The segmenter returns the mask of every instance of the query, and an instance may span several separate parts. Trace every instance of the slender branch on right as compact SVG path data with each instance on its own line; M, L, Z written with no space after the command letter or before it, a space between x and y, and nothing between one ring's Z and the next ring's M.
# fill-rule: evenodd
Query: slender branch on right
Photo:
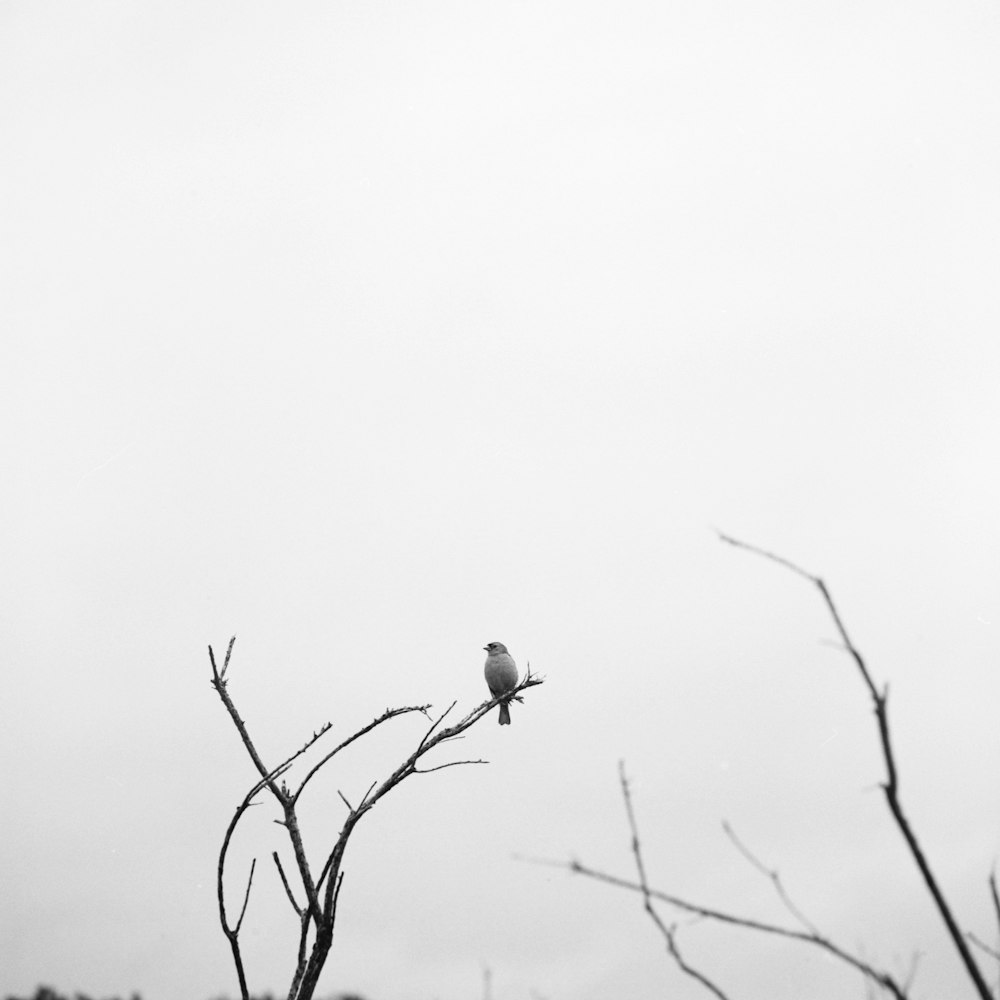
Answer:
M781 556L719 532L719 538L725 543L752 553L783 566L812 583L820 593L845 648L856 665L872 700L887 775L882 787L887 804L941 916L946 926L948 934L981 1000L993 1000L991 992L929 864L915 833L904 813L899 798L899 785L897 768L891 743L888 713L888 687L878 690L861 654L850 638L830 592L822 579Z

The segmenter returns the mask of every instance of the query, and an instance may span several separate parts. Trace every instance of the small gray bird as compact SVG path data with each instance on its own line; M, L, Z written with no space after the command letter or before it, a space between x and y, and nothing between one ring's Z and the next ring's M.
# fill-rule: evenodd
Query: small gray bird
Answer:
M499 642L490 642L484 649L488 654L485 663L484 674L491 693L495 698L515 688L518 682L518 674L515 662L508 652L506 646ZM499 707L499 725L510 725L509 702L502 702Z

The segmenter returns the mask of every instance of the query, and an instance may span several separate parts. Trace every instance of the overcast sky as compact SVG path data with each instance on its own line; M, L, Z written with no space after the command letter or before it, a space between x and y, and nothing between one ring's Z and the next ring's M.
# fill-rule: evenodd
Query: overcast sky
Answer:
M915 999L970 994L877 785L885 777L867 696L814 591L788 572L718 543L715 527L777 551L825 577L879 684L887 681L903 801L964 927L997 944L985 879L997 856L1000 374L1000 10L995 3L839 2L205 3L7 3L0 7L2 558L0 637L4 682L0 993L27 994L44 981L64 991L194 1000L238 992L215 907L215 861L226 823L256 775L209 681L206 647L238 635L229 687L267 762L275 763L328 720L331 745L389 706L428 702L464 713L486 697L482 646L496 639L546 677L501 730L490 717L449 753L491 761L413 779L360 824L347 852L336 942L320 992L351 989L375 1000L455 1000L482 995L483 968L491 969L494 1000L705 997L670 961L636 897L516 858L578 859L628 877L633 870L615 766L626 759L652 880L659 888L758 918L789 922L769 885L722 835L725 817L826 934L903 977L918 951ZM862 996L859 977L800 946L734 934L666 912L687 958L740 1000ZM253 856L261 858L243 932L251 988L287 991L297 927L267 857L284 843L270 804L253 809L233 846L233 897ZM317 853L337 835L344 806L413 749L422 723L407 716L346 755L303 805L307 844Z

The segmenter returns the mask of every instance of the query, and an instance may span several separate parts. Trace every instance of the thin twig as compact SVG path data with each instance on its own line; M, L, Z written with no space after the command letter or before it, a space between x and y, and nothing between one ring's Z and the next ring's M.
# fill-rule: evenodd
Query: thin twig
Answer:
M434 730L452 710L457 702L458 701L453 701L436 720L434 720L424 736L421 740L419 746L423 746L431 736Z
M723 820L722 824L724 831L729 839L748 862L772 882L776 892L789 913L805 928L816 936L821 935L816 926L810 921L805 916L786 893L777 870L768 869L742 842L737 836L728 822Z
M671 925L667 937L667 946L672 956L680 969L700 983L721 1000L727 1000L727 996L712 982L702 973L688 964L681 955L676 942L676 925Z
M918 967L922 954L920 951L915 950L912 955L910 966L903 984L903 988L907 993L911 989L917 973Z
M967 932L967 936L969 940L984 952L994 959L1000 961L1000 951L985 943L972 932Z
M372 791L375 787L378 781L373 781L363 795L360 804L359 802L359 807L363 806L367 800Z
M234 723L247 750L256 768L275 796L281 799L281 793L273 781L266 780L270 771L264 764L250 737L244 721L240 716L228 692L225 674L235 640L235 635L230 641L226 656L225 664L221 672L216 669L214 653L210 645L209 652L213 673L212 683Z
M642 855L640 839L629 787L624 767L624 761L619 761L619 774L625 807L631 834L631 844L639 877L640 888L643 898L644 908L664 938L668 950L680 969L700 983L720 1000L728 1000L727 995L702 973L686 963L677 948L675 937L675 926L667 927L653 906Z
M898 795L898 774L890 739L888 715L888 686L879 692L861 654L850 638L829 590L821 578L808 572L784 557L719 532L720 540L737 548L743 549L783 566L813 583L819 591L846 649L858 667L873 703L887 776L882 786L887 804L945 924L950 938L981 1000L993 1000L990 990L943 893L937 882L914 831L904 813Z
M995 870L991 872L988 881L992 902L993 902L994 912L998 925L998 930L1000 930L1000 894L998 894L998 888Z
M313 766L303 779L293 796L293 800L298 799L307 784L326 763L342 750L381 724L395 717L412 712L420 712L425 714L429 706L410 706L394 709L386 709L384 713L340 743Z
M433 767L425 768L420 768L414 767L413 773L420 774L427 774L454 766L472 764L486 764L490 762L482 759L469 760L459 760L447 762Z
M273 851L272 856L288 898L296 914L301 917L304 909L297 904L283 868L277 851Z
M234 928L235 933L239 934L246 911L250 895L256 863L256 858L253 858L252 860L244 898L239 917Z

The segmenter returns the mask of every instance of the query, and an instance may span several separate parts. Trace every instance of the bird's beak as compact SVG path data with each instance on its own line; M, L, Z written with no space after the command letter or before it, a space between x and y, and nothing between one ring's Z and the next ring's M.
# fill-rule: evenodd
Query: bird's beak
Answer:
M489 647L487 645L486 647L482 647L484 651L489 651Z

